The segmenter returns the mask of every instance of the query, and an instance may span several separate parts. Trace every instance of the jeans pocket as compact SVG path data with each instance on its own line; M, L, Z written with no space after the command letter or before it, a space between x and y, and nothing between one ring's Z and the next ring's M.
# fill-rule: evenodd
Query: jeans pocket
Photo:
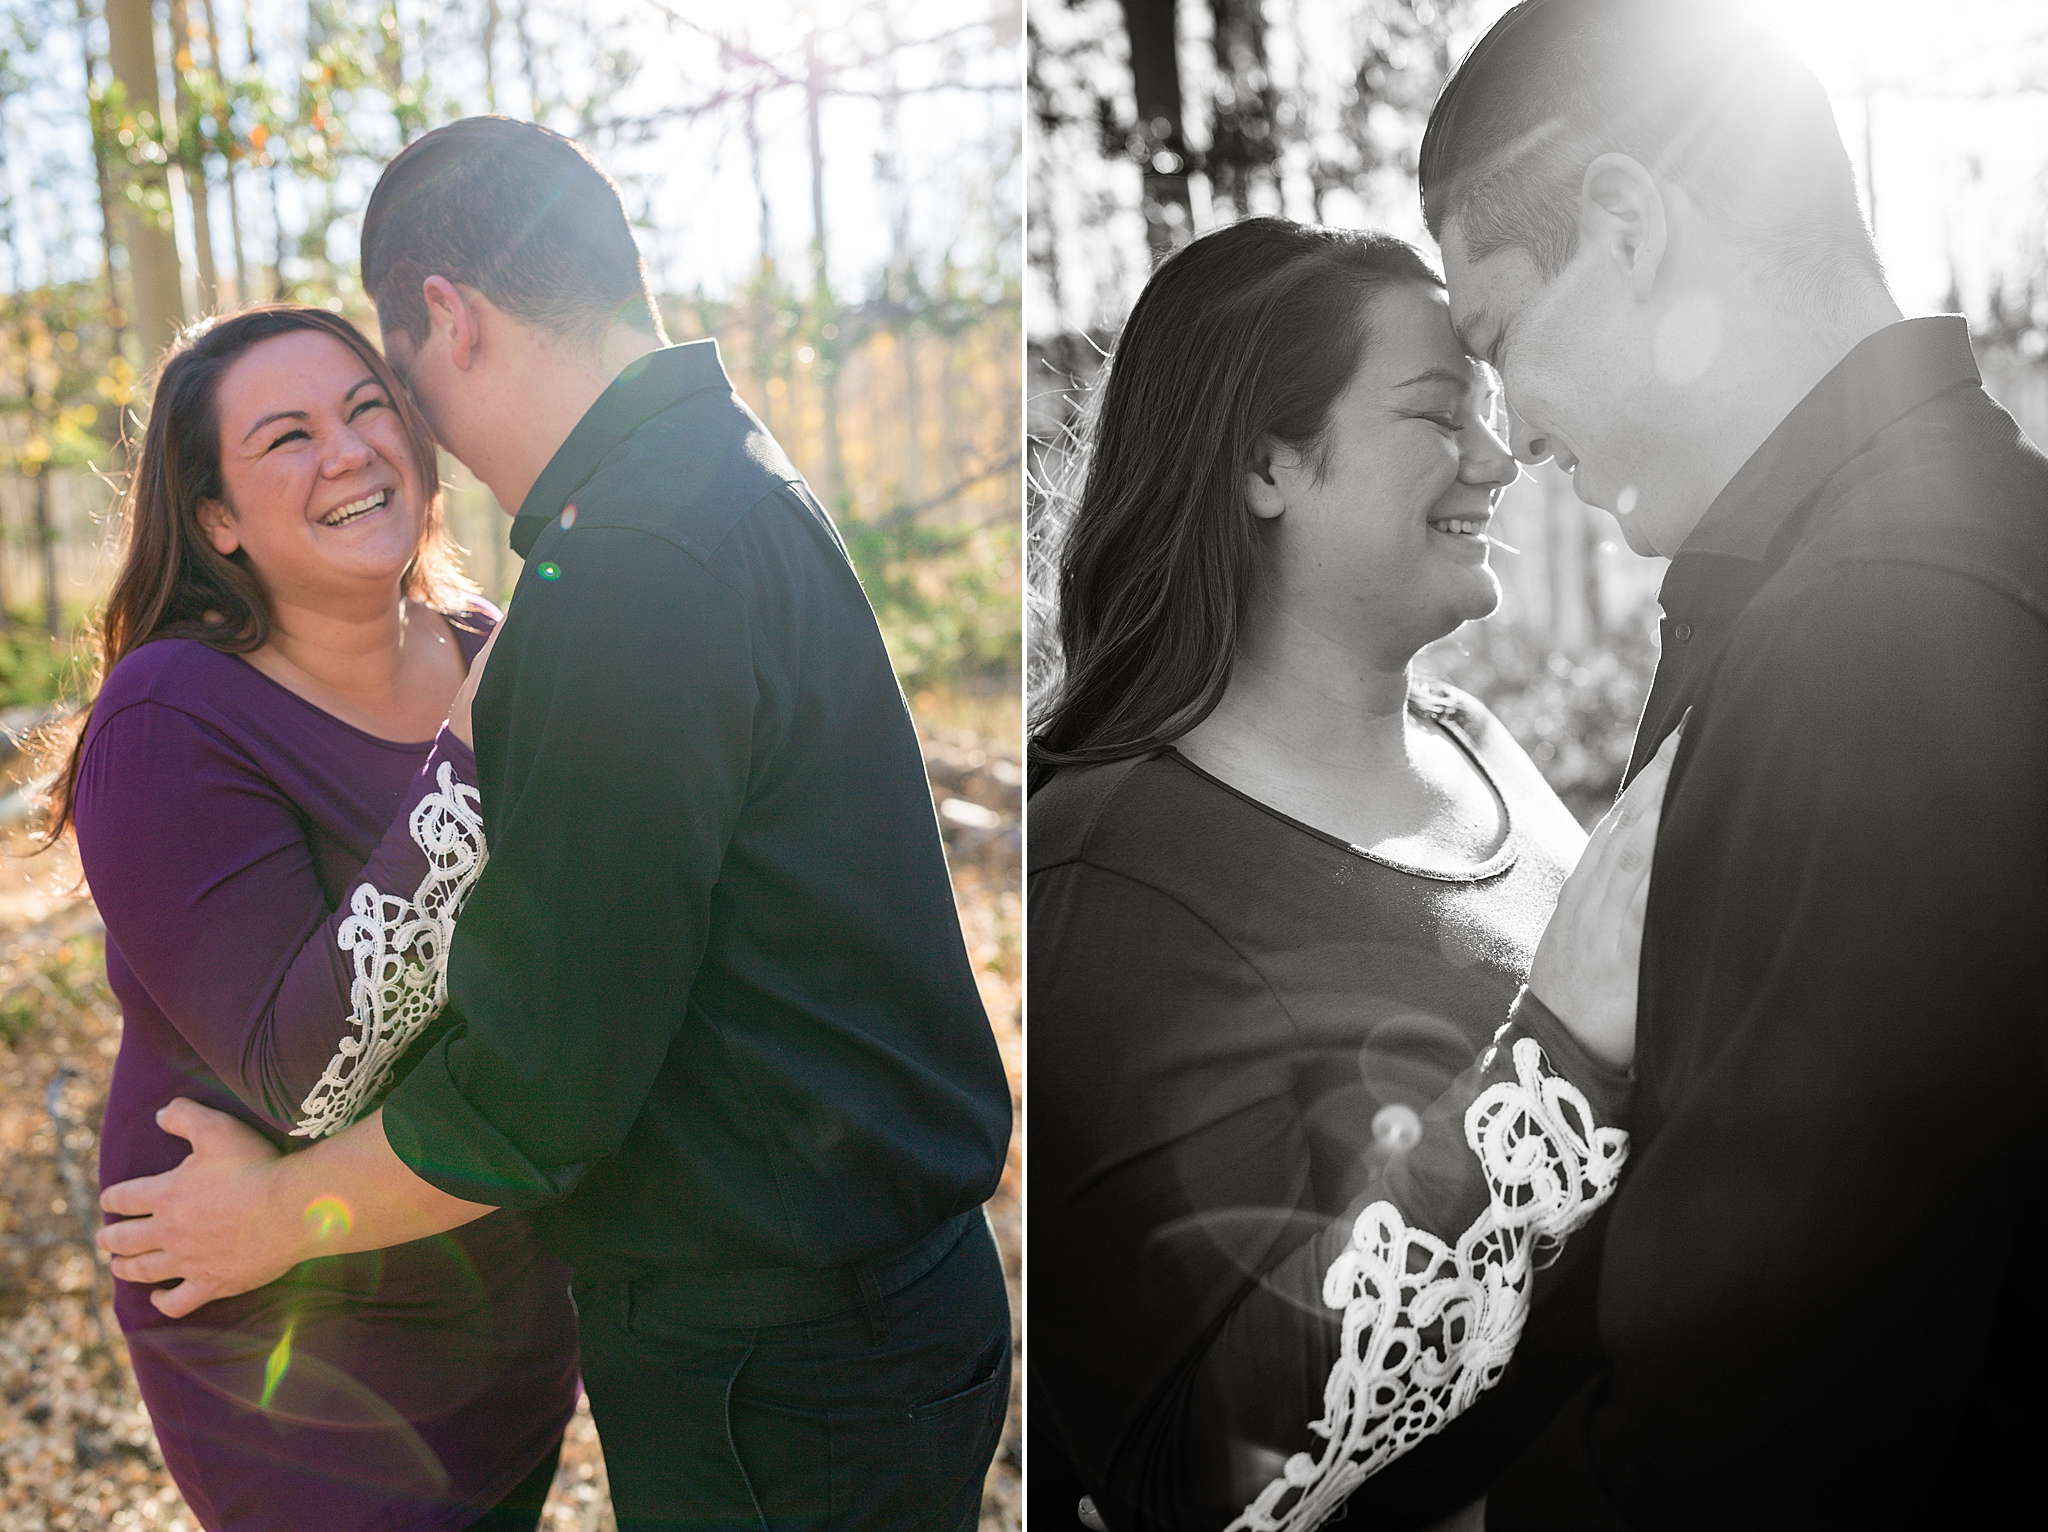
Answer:
M1011 1345L1008 1327L1004 1326L967 1365L932 1392L909 1406L909 1417L914 1422L928 1421L960 1411L986 1407L996 1400L1007 1396L1010 1371Z

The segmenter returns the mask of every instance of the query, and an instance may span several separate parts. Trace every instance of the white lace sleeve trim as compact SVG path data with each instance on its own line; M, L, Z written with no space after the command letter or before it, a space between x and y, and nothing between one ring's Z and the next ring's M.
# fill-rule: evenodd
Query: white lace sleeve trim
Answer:
M1590 1105L1578 1089L1554 1073L1536 1040L1522 1037L1512 1047L1516 1077L1483 1090L1465 1114L1466 1137L1486 1177L1491 1201L1453 1248L1425 1230L1410 1228L1391 1202L1372 1203L1356 1220L1349 1245L1324 1276L1323 1301L1343 1313L1341 1353L1325 1385L1324 1413L1307 1428L1325 1442L1319 1453L1298 1453L1225 1532L1310 1532L1339 1510L1354 1487L1453 1419L1497 1381L1512 1355L1528 1312L1530 1278L1612 1193L1629 1148L1625 1130L1595 1126Z
M337 931L338 947L352 954L355 972L350 993L353 1033L340 1039L338 1052L300 1106L301 1118L292 1135L321 1138L348 1126L387 1083L396 1060L447 1002L446 963L454 922L487 858L477 789L457 779L451 764L443 761L435 777L439 787L419 801L408 820L410 836L427 858L427 870L411 898L385 893L367 881L356 886L350 900L351 915Z

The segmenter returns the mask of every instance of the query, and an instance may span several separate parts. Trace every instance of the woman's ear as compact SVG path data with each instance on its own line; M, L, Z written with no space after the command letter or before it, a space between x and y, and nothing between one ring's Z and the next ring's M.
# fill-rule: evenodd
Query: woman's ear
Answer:
M1286 497L1280 483L1280 474L1294 454L1268 438L1262 438L1254 447L1251 463L1245 477L1247 501L1255 517L1268 520L1278 518L1286 510Z
M223 557L232 556L239 548L239 538L234 526L234 517L224 501L214 499L201 500L197 508L196 520L216 551Z

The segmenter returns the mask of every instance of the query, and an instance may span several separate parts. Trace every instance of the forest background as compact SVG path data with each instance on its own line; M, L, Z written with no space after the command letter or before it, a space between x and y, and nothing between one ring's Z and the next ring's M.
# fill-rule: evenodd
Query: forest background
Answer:
M1414 165L1428 111L1453 64L1508 7L1510 0L1035 0L1029 15L1026 311L1030 575L1027 692L1043 697L1058 671L1050 583L1059 525L1070 500L1074 433L1101 362L1153 265L1196 234L1255 213L1390 231L1434 251L1421 220ZM2032 0L1772 0L1755 8L1797 48L1828 87L1886 269L1906 313L1966 313L1987 385L2038 445L2048 441L2048 12ZM1573 809L1590 822L1613 799L1656 659L1657 590L1665 563L1629 553L1608 514L1577 502L1567 477L1547 464L1530 471L1505 496L1495 530L1519 552L1494 552L1505 593L1499 613L1426 651L1419 665L1474 692L1502 717Z
M0 1081L0 1523L14 1532L73 1527L198 1531L163 1469L106 1302L111 1283L92 1252L94 1145L120 1022L103 982L100 926L70 855L25 856L36 756L13 749L41 721L74 705L90 685L90 621L112 573L124 436L146 412L149 367L181 323L276 298L325 305L377 333L355 268L359 214L383 162L434 125L488 110L542 122L581 140L618 181L672 338L715 337L735 385L819 491L850 547L920 725L969 945L1016 1087L1021 1059L1019 869L1022 123L1020 0L776 0L740 9L653 0L0 0L0 724L12 782L0 784ZM449 520L479 584L502 603L518 575L504 513L458 463L443 457ZM544 1526L551 1532L610 1527L601 1456L585 1414L574 1429ZM1015 1413L984 1497L984 1528L1018 1526ZM992 1213L1016 1280L1017 1150Z

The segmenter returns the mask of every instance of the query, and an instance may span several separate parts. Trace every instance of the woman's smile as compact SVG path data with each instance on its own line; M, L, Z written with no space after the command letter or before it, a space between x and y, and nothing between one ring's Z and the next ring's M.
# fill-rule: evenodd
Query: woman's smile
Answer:
M332 528L337 528L348 525L385 508L390 500L391 491L387 487L351 501L331 511L319 518L320 524Z

